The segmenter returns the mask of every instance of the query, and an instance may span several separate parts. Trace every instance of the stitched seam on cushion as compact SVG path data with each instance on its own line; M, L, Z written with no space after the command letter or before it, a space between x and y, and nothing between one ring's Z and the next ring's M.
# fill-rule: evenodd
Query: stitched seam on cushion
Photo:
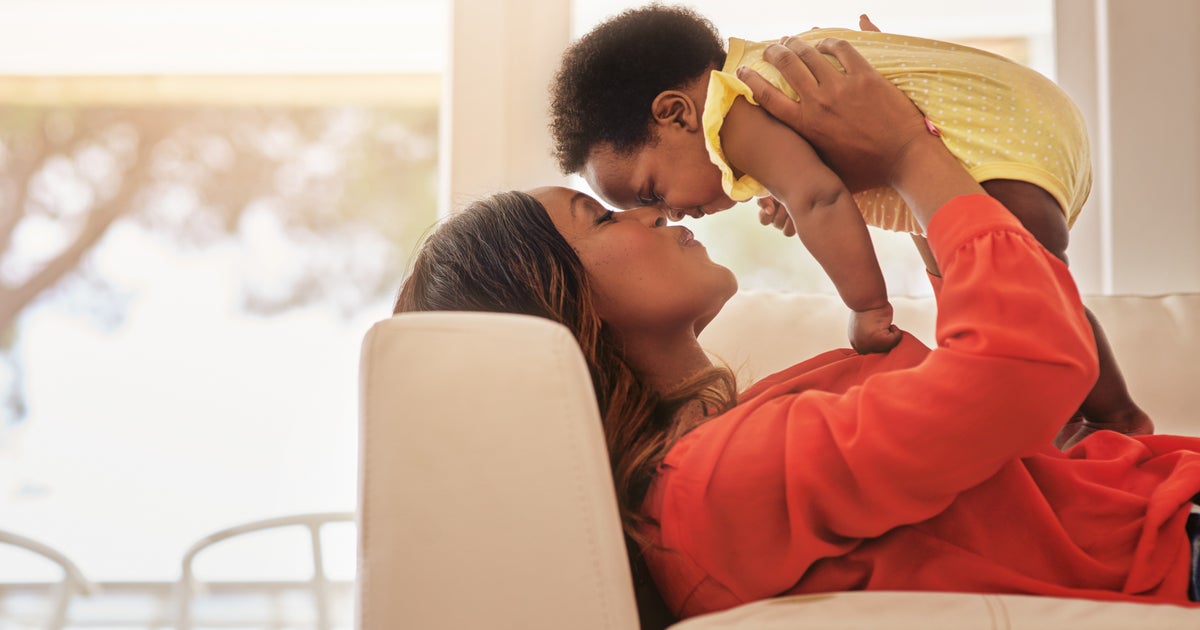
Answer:
M1011 630L1011 623L1008 617L1006 605L1000 598L994 595L984 595L984 600L988 607L990 615L992 619L992 626L998 629Z
M371 447L368 437L365 409L360 420L360 472L359 491L361 495L359 501L358 527L360 532L358 548L357 571L359 578L357 602L360 627L367 628L372 626L368 613L369 606L364 605L364 597L368 584L364 570L367 564L365 551L368 546L369 531L367 525L370 521L367 515L368 478L371 476L367 467L369 462L373 462L374 458L369 456L367 452ZM368 332L369 337L362 355L366 356L365 365L372 365L377 354L378 339L380 335L379 329L373 329ZM373 384L377 370L369 369L362 391L360 406L367 406L372 399L371 394L375 389Z
M673 611L676 617L682 617L682 611L687 610L690 603L702 586L708 582L718 587L738 603L737 605L745 604L746 600L739 596L726 586L706 573L704 577L699 581L695 585L682 600L679 610Z
M596 530L591 519L595 511L590 508L584 488L584 480L580 469L577 464L573 469L576 491L576 499L584 518L585 535L592 564L593 586L597 591L604 627L614 627L609 608L611 604L608 600L602 577L603 573ZM560 374L566 374L571 372L573 354L561 346L556 349L555 358ZM584 461L582 450L577 432L568 431L572 460L576 462ZM561 417L566 418L570 417L566 399L560 399Z

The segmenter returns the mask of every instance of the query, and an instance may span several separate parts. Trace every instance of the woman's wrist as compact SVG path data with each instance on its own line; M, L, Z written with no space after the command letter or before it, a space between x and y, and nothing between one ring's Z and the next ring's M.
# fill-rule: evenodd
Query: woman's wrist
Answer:
M953 198L963 195L985 193L983 189L970 175L958 159L953 156L938 137L931 134L922 134L905 145L898 154L893 167L890 179L891 187L898 191L922 227L926 229L935 212Z

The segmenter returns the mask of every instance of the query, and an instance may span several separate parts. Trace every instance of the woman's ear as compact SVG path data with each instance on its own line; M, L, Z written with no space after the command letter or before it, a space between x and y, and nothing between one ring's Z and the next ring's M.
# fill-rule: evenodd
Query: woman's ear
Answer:
M701 117L694 101L685 92L676 90L668 90L660 93L651 104L653 120L659 125L677 126L687 131L692 131L700 129Z

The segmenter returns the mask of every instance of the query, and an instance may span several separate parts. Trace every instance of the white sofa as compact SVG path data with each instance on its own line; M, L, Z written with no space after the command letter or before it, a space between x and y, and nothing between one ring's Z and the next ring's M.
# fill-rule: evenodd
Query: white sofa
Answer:
M593 394L579 351L565 329L542 319L492 314L426 313L394 317L376 324L364 338L361 368L358 627L367 630L406 628L638 628L638 616ZM675 629L768 628L1200 628L1200 609L1179 606L1099 602L1028 596L937 593L855 592L768 600L680 622ZM1154 418L1160 433L1200 434L1200 293L1154 297L1091 297L1086 300L1103 324L1136 399ZM735 368L746 383L831 347L845 346L846 309L835 297L742 291L702 335L704 346ZM899 298L894 301L899 325L931 344L935 311L932 298Z

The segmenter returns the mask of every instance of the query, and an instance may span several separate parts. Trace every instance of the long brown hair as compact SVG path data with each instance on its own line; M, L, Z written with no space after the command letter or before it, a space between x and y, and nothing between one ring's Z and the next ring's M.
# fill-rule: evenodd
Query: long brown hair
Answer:
M646 539L640 531L646 522L639 509L656 468L675 441L712 414L729 408L736 400L736 385L731 371L713 366L671 392L659 392L647 386L625 359L608 326L598 316L586 272L574 250L557 229L543 206L529 194L505 191L480 200L438 226L425 240L401 289L393 312L456 310L516 313L538 316L563 324L574 334L589 369L601 417L625 533L642 543ZM699 405L704 414L683 414L691 420L677 423L675 416L684 405Z

